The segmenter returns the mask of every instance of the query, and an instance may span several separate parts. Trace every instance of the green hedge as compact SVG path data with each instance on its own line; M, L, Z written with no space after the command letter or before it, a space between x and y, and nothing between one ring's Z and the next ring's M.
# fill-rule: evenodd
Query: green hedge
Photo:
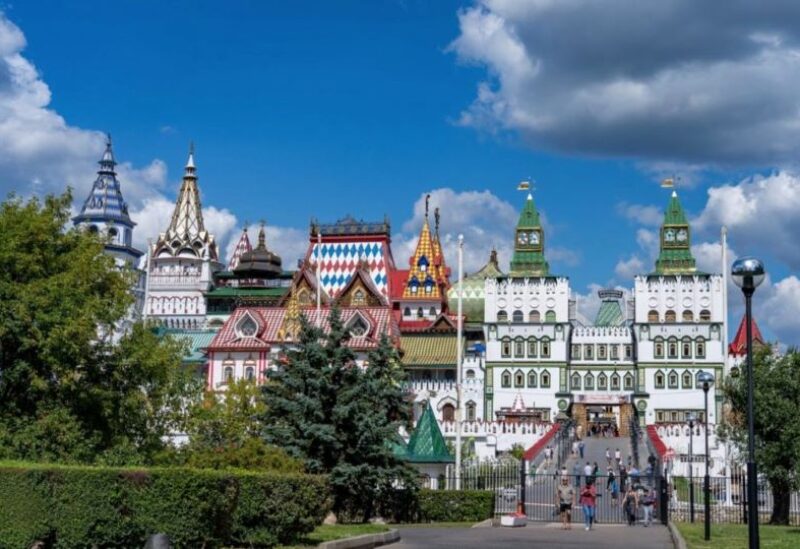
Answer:
M43 541L46 547L142 547L149 535L159 532L167 533L175 547L215 547L224 545L262 547L292 543L321 523L330 507L329 489L325 477L300 474L261 473L238 471L221 471L174 468L135 469L0 463L0 548L27 548L37 541Z
M490 491L466 490L461 491L447 490L434 490L422 489L418 495L418 502L419 520L425 522L475 522L494 517L495 494Z

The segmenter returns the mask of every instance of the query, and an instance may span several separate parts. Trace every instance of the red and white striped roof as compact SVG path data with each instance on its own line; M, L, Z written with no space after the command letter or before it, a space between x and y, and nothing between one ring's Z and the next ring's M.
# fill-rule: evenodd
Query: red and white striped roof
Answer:
M245 227L235 248L228 263L227 270L232 271L239 265L241 257L244 253L252 251L252 246L249 240L247 228Z
M270 349L274 345L288 343L277 337L289 309L276 307L238 307L228 319L208 347L208 351L242 350L242 351ZM381 335L386 334L391 340L399 336L399 330L389 307L374 307L354 308L341 308L342 321L347 325L359 316L367 323L368 329L364 335L351 338L346 345L355 350L369 350L377 348ZM259 325L254 337L242 337L237 328L245 316L249 316ZM331 308L325 307L320 310L320 321L326 334L329 330L328 320ZM316 307L302 310L309 322L316 325L318 319Z

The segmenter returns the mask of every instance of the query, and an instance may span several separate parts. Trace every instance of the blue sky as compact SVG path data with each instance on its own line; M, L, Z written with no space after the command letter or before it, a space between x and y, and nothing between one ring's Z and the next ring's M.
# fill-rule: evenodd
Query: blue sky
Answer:
M636 2L616 0L616 15L596 15L569 8L570 0L555 9L487 0L482 3L437 1L291 2L184 2L28 2L3 5L4 17L24 35L24 44L5 45L4 55L22 54L51 95L36 106L64 119L61 134L74 135L64 147L37 145L23 163L0 157L0 174L10 174L0 191L53 191L66 182L75 185L79 200L91 183L94 169L86 159L100 156L98 132L111 131L123 178L123 190L141 216L139 231L154 233L177 189L189 141L195 141L204 206L214 208L224 246L246 221L268 220L277 249L288 256L302 248L309 217L332 221L349 213L372 220L390 216L396 233L396 260L401 266L420 218L422 195L439 188L444 232L465 232L476 253L467 260L473 268L494 244L505 254L511 243L510 225L525 196L515 190L518 180L531 176L536 182L535 198L546 218L553 271L571 276L575 291L588 296L595 285L633 285L628 273L651 270L654 209L664 207L669 196L657 183L666 174L679 174L684 182L679 191L687 211L701 219L694 243L714 244L722 221L731 226L731 245L737 254L758 253L767 258L776 283L800 306L800 281L790 279L800 266L800 253L773 243L798 223L769 200L778 184L800 205L800 184L793 175L797 138L789 130L800 70L779 54L794 52L793 12L762 20L743 10L713 31L734 37L717 47L691 35L681 38L681 49L655 44L633 49L618 36L640 26ZM740 90L733 106L729 94L708 84L774 65L787 97L762 90ZM653 24L695 15L690 4L678 1L674 10L660 9ZM783 319L767 330L787 340L800 325ZM734 205L762 204L755 220L730 214ZM67 173L27 175L54 157ZM584 28L595 26L609 55L598 55ZM707 64L708 79L683 69L687 60ZM759 216L772 213L777 219L755 239ZM740 73L714 75L726 62L740 65ZM786 111L760 112L759 104L784 105ZM770 134L783 147L767 146Z

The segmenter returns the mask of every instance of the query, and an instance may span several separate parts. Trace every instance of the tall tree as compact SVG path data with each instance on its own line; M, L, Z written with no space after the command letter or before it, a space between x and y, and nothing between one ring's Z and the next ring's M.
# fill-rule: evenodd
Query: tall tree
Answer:
M759 472L766 477L772 489L773 503L770 524L789 524L790 500L792 492L800 487L800 424L797 420L798 408L800 401L800 352L794 349L781 356L776 355L766 346L754 353L754 412L756 460ZM730 406L726 424L721 430L721 435L730 438L736 445L742 456L747 456L747 372L745 367L743 374L736 378L725 380L724 391Z
M345 344L350 337L337 308L331 311L327 335L303 319L297 349L288 352L285 366L269 373L270 381L263 389L267 411L264 415L266 439L304 462L310 472L325 473L330 476L334 497L334 511L367 520L374 513L377 503L396 481L407 481L410 486L413 475L405 464L395 459L391 443L397 438L399 426L409 424L411 411L402 386L403 376L396 353L388 340L383 337L377 350L369 355L369 363L365 371L356 366L354 353Z
M176 386L182 351L181 345L159 339L140 325L114 344L101 334L110 334L131 305L129 272L116 266L112 258L105 254L100 236L68 227L72 195L68 192L61 196L26 200L12 196L0 206L0 384L0 453L6 457L68 461L93 461L99 457L113 461L143 460L162 444L160 436L165 432L170 394Z

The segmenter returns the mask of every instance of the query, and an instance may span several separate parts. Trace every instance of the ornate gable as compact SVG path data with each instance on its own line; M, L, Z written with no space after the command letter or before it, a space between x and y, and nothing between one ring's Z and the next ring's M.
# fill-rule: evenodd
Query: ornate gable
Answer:
M341 291L336 300L341 306L348 307L367 307L386 306L387 302L383 295L376 287L369 276L368 267L362 264L355 272L347 284Z
M277 306L286 307L291 299L296 299L299 307L310 307L316 305L316 301L317 283L316 278L308 266L304 265L295 273L290 289L279 302ZM321 304L325 305L331 303L331 298L323 288L321 292Z

